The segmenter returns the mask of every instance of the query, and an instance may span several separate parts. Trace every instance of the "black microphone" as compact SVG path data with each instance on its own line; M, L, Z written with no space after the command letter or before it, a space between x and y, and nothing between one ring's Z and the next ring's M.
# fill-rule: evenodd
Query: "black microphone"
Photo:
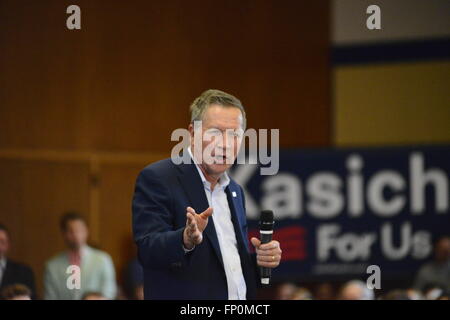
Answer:
M273 215L273 211L269 210L264 210L261 212L260 223L260 237L261 245L272 241L273 230L274 220ZM264 267L260 267L261 283L265 285L269 285L271 274L271 268Z

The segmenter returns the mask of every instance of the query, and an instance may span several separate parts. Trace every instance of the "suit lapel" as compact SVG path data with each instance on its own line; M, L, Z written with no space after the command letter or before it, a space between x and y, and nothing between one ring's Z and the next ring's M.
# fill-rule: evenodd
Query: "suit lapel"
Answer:
M252 275L252 265L249 254L248 245L248 240L244 236L242 232L242 226L238 215L244 215L245 217L245 212L241 210L239 212L237 208L242 208L242 200L236 195L240 194L239 190L234 186L230 184L226 189L226 192L231 214L233 224L237 241L238 246L238 250L241 261L242 270L247 286L247 297L252 296L255 290L254 285L254 278Z
M226 191L231 213L231 219L233 223L234 229L235 234L238 245L239 257L241 258L242 272L244 276L247 287L247 299L255 296L256 292L255 281L255 275L253 271L251 271L255 269L250 257L249 252L248 245L248 240L242 232L241 220L238 218L239 216L244 217L244 222L246 218L242 205L243 199L239 198L240 192L236 187L230 184L226 189Z
M233 186L229 185L226 189L227 198L231 214L233 226L234 226L236 237L240 251L244 249L246 253L248 249L247 243L249 242L244 237L242 233L242 226L238 217L238 213L237 208L239 208L239 202L241 199L237 197L238 192Z
M203 184L199 175L197 169L194 164L182 164L177 166L182 174L179 176L179 180L191 203L191 207L195 209L197 213L201 213L209 207L209 204L205 193ZM217 236L216 230L215 230L213 217L211 216L207 225L205 229L204 233L209 240L222 266L223 266L223 261Z

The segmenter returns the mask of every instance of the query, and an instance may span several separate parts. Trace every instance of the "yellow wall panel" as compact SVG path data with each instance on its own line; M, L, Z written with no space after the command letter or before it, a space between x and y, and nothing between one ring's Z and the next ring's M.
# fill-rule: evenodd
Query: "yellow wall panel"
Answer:
M334 89L334 144L338 146L373 145L389 145L427 143L450 143L450 100L449 96L450 72L450 62L433 62L407 63L357 66L340 66L335 68L333 73Z

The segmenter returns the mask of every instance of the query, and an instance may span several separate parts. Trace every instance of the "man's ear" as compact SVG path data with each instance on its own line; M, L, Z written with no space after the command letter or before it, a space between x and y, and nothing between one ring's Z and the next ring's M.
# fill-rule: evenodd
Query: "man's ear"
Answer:
M189 132L192 139L194 138L194 128L192 123L190 123L188 127Z

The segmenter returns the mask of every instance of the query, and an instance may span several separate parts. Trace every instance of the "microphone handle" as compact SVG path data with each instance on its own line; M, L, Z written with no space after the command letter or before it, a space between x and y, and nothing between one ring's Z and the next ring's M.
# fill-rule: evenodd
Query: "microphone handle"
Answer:
M264 267L260 267L261 281L262 284L264 284L268 285L270 281L271 273L271 268ZM272 241L273 230L267 231L262 231L261 229L260 234L260 238L261 244L270 243L268 242Z

